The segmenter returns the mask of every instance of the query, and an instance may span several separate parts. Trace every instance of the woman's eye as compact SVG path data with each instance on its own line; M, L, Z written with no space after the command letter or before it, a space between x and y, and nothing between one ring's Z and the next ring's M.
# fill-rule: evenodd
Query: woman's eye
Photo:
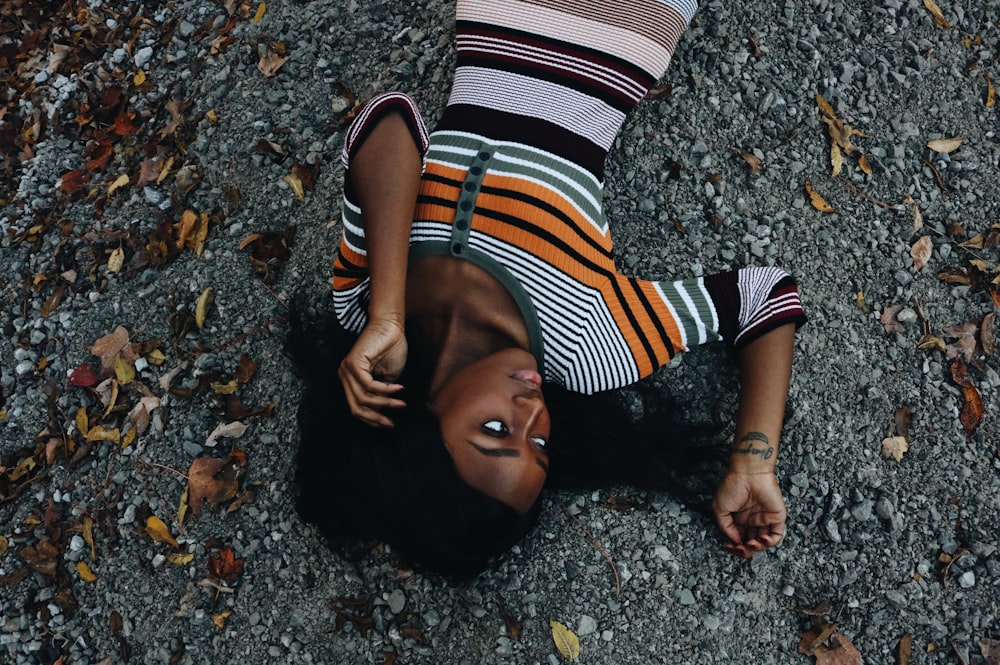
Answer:
M508 432L507 428L502 421L496 420L492 420L486 422L482 425L483 429L494 434L507 434Z
M545 448L547 442L544 438L538 437L532 437L532 441L540 448Z

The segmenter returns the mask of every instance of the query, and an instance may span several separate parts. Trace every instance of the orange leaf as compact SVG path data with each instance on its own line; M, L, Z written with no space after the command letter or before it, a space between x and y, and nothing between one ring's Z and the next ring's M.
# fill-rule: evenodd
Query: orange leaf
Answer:
M79 190L90 178L90 174L88 170L79 169L67 172L60 177L60 181L58 188L65 193L72 194Z
M959 387L962 394L964 403L960 415L960 419L968 439L972 438L981 421L984 414L984 407L979 393L968 377L967 369L960 359L956 357L951 366L951 375L953 380Z
M926 9L930 12L934 19L936 27L947 29L951 29L951 25L949 22L944 16L939 6L932 0L923 0L923 3Z
M245 562L245 558L237 558L233 549L227 546L220 550L218 557L209 556L208 563L208 569L210 576L224 583L228 586L234 586L239 580L243 572Z
M836 208L832 207L822 196L813 189L809 178L805 179L805 188L810 200L811 205L820 212L829 213L837 212Z
M134 114L122 109L115 119L113 129L116 134L123 136L137 132L138 128L132 121Z
M208 501L212 507L235 497L238 492L240 481L244 473L245 457L234 453L228 458L220 458L209 455L201 455L195 459L189 470L188 479L188 494L189 504L192 514L196 516L200 515L204 502Z

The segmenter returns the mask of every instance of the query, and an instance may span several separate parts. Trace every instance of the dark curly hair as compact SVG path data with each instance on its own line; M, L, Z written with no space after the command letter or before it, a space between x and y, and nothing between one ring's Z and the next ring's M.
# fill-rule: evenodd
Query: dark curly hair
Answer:
M540 505L539 499L525 515L470 486L460 477L444 445L438 421L425 404L430 371L412 351L400 383L407 386L406 408L393 412L394 429L375 429L352 417L336 370L356 339L330 317L306 322L298 311L292 315L287 347L306 388L298 413L300 441L296 462L297 508L303 519L316 525L333 546L346 555L361 538L385 540L406 559L422 568L463 578L477 573L494 557L518 542L536 522ZM661 401L652 416L633 424L615 393L584 396L547 383L543 390L552 421L552 433L547 448L551 461L546 487L581 489L624 483L644 489L667 490L689 503L697 503L708 486L690 483L691 470L712 459L712 448L702 444L715 430L679 424L676 410Z

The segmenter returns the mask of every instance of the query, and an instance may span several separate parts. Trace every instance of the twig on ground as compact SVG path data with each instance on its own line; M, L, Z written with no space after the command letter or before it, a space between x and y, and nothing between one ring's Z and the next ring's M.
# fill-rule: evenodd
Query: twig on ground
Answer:
M566 506L560 502L560 507L562 511L567 517L571 519L580 536L598 550L611 567L615 580L616 599L620 596L621 590L621 582L619 573L613 560L603 546L577 517L571 514Z

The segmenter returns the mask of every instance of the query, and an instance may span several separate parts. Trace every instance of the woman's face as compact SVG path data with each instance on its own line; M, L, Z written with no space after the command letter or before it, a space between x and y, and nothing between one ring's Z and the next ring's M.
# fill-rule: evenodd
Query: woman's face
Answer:
M438 391L431 402L431 410L438 417L445 444L461 477L472 486L523 514L533 505L546 478L548 459L544 449L550 433L549 415L540 390L541 382L534 357L523 349L511 348L492 354L456 372Z

